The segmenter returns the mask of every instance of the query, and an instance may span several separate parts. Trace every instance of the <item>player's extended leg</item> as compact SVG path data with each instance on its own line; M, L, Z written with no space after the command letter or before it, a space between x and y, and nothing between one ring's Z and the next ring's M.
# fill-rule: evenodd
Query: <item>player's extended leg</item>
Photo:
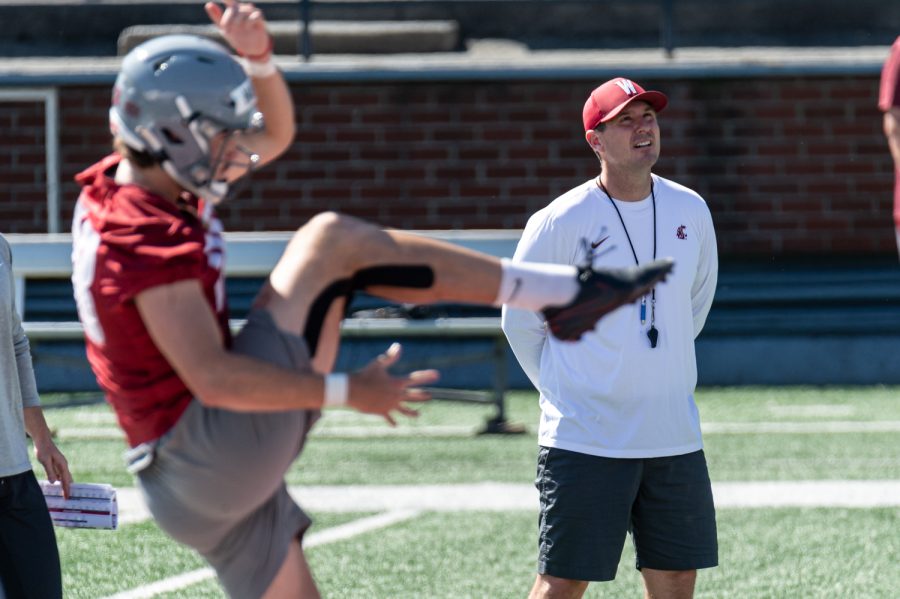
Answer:
M323 213L314 217L295 234L272 273L260 299L283 329L298 334L302 332L307 310L326 287L339 280L347 280L366 268L379 266L420 267L414 270L398 271L396 276L408 286L380 285L373 281L364 285L373 293L398 302L428 303L444 300L489 304L496 298L500 283L501 265L498 259L456 246L400 231L385 231L358 219L334 213Z
M386 231L358 219L333 213L324 213L314 217L295 234L258 297L255 306L266 308L282 330L295 335L307 334L307 322L324 323L321 335L315 336L322 347L336 346L340 313L332 302L357 288L399 302L428 303L447 301L494 305L502 303L535 310L550 306L560 307L544 311L554 334L563 339L577 339L604 314L641 296L665 277L672 267L671 261L658 261L637 269L601 273L560 265L503 265L499 259L451 244L400 231ZM310 351L318 354L321 350L311 346ZM514 270L515 276L503 276Z
M314 217L295 234L256 300L254 307L263 307L269 311L279 328L293 335L305 336L314 356L313 367L320 372L329 370L337 353L340 321L343 315L346 297L355 288L398 302L429 303L444 300L489 304L496 298L501 274L501 265L498 259L445 243L399 231L386 231L355 218L333 213L323 213Z

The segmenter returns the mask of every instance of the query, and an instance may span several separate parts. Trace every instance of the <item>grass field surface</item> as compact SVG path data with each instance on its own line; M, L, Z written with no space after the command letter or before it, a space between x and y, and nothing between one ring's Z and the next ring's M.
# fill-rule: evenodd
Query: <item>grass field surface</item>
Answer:
M714 483L733 481L831 481L900 480L900 388L710 388L698 390L697 400L705 427L706 453ZM425 511L381 528L309 548L309 559L326 598L491 598L524 597L534 577L537 505L532 510L444 512ZM718 510L720 566L699 574L697 598L894 598L900 588L900 508L897 504L869 509L776 507ZM530 484L533 479L536 448L537 399L534 393L509 393L508 420L526 425L526 434L505 436L475 435L493 408L435 401L425 406L421 417L392 430L377 419L346 411L328 412L301 457L287 475L291 485L410 485L491 482ZM106 597L206 567L200 558L166 538L151 521L125 525L116 531L57 529L67 598ZM124 443L105 404L72 405L72 396L45 397L47 417L78 481L111 483L120 488L134 484L122 466ZM588 598L641 597L640 584L629 539L615 582L591 585ZM371 516L362 506L358 514L315 513L312 535ZM215 580L205 580L151 597L224 597Z

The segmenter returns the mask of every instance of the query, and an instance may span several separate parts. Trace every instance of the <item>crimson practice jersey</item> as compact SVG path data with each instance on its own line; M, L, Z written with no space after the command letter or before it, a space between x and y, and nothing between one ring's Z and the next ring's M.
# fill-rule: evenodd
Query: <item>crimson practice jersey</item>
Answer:
M900 35L892 45L890 53L883 66L881 77L879 93L879 109L884 112L896 107L900 107Z
M884 112L900 108L900 36L893 43L890 53L883 66L880 83L879 96L879 109ZM895 168L894 215L894 219L897 232L898 247L900 247L900 163Z
M172 427L191 401L192 394L154 344L139 314L133 298L148 288L188 279L200 280L207 299L218 318L226 343L230 344L223 275L224 257L221 222L210 213L204 218L202 202L193 198L182 208L136 185L118 185L112 178L121 158L114 153L75 177L83 187L73 219L73 287L80 319L84 327L88 359L100 385L113 408L131 446L156 439Z

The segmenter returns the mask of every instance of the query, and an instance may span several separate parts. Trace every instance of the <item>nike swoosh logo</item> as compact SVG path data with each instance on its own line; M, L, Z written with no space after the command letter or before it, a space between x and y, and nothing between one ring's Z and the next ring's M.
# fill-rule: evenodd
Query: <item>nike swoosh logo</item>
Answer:
M521 287L522 283L522 278L516 277L514 281L514 287L505 303L511 302L517 295Z
M606 236L599 240L591 243L591 249L595 249L597 248L609 238L609 236Z

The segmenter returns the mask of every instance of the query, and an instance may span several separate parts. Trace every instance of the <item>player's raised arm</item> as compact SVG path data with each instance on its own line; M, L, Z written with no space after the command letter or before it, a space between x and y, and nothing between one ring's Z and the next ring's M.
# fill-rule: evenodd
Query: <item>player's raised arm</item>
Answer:
M256 93L259 110L263 117L263 129L243 135L239 143L259 156L258 166L272 161L284 152L293 141L295 130L294 108L290 93L283 78L272 60L273 44L262 11L252 3L238 2L234 0L224 0L224 6L211 2L205 3L205 9L211 21L235 52L242 57L242 63L251 80ZM232 180L240 176L239 172L229 173L228 178Z

